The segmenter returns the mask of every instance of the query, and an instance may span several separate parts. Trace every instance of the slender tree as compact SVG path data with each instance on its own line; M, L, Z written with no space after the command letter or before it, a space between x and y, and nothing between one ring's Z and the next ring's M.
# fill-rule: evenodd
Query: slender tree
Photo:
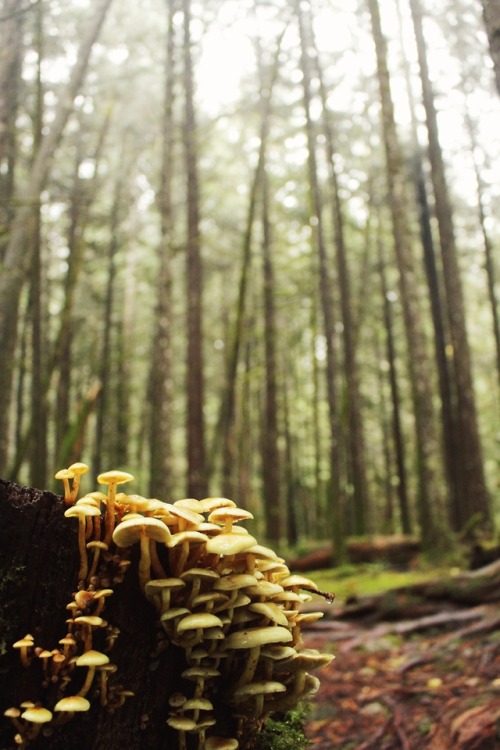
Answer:
M481 445L477 418L470 351L468 342L464 299L458 259L452 212L437 124L437 117L428 66L420 0L410 0L410 7L414 26L427 127L432 181L434 189L435 210L439 234L444 274L444 284L451 342L453 347L453 367L457 401L456 408L458 435L457 445L460 456L457 467L460 471L459 486L462 492L454 523L455 528L459 529L476 514L480 514L486 521L489 517L489 501L484 474Z
M203 305L203 288L200 225L200 208L198 166L198 138L195 113L191 29L191 0L183 0L182 5L184 19L183 23L184 37L183 42L184 74L183 78L185 102L184 121L184 140L187 205L186 274L187 332L187 373L186 377L187 403L187 492L190 497L200 498L207 494L206 458L205 453L204 390L203 343L202 321Z
M164 81L164 103L162 127L162 156L158 205L160 217L160 242L158 250L159 269L158 273L155 330L153 341L149 382L149 402L150 406L149 425L150 493L152 497L169 497L172 490L172 463L171 432L172 410L172 365L171 338L172 316L172 233L173 225L172 202L172 172L174 137L173 133L174 121L174 98L175 54L174 19L175 5L174 0L166 0L167 20L166 51Z
M18 208L15 214L4 255L2 273L0 280L0 349L3 359L3 365L0 369L0 474L5 470L8 454L9 418L14 362L14 355L17 338L19 300L25 280L30 259L30 245L28 241L28 233L33 210L38 206L40 195L51 169L56 150L60 142L76 96L84 79L93 45L97 39L112 0L96 0L86 33L84 34L68 84L61 94L52 124L48 133L43 139L25 184L19 191L17 197Z
M306 131L308 155L308 177L309 181L311 221L315 248L318 255L319 294L323 320L323 328L326 344L326 364L327 396L329 420L329 464L330 472L328 500L328 507L331 518L333 543L337 560L343 560L345 541L343 507L341 489L339 441L339 423L336 384L337 355L334 338L335 322L332 294L331 274L327 252L323 219L323 201L318 177L315 128L311 113L312 94L311 89L311 66L304 23L303 10L300 0L296 0L295 7L299 30L301 50L300 64L302 73L303 95L303 102L306 121Z
M418 484L418 515L424 546L429 550L439 541L439 535L435 512L439 505L440 492L436 474L436 431L433 406L433 392L421 314L407 213L407 201L402 156L396 128L387 61L387 44L382 32L378 0L368 0L376 56L381 105L382 125L387 167L387 178L394 242L409 355L409 365L416 435Z
M483 15L489 43L490 52L494 66L497 90L500 96L500 5L498 0L482 0L483 10Z

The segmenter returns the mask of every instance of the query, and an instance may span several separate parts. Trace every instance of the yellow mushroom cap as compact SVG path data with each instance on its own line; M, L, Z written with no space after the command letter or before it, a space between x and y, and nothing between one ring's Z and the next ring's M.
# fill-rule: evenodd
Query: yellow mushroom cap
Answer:
M72 465L68 467L68 471L72 471L74 475L78 475L80 476L88 472L89 471L89 467L85 464L80 462L76 462L72 464Z
M67 696L58 701L54 707L54 711L79 712L84 712L90 710L90 702L85 698L81 696Z
M208 737L205 742L205 750L237 750L239 744L237 739L233 738L228 738L214 736Z
M194 720L187 717L172 717L167 720L167 724L178 731L191 731L196 728L196 723Z
M208 522L222 524L229 520L235 522L243 520L250 520L254 518L253 514L243 509L236 507L228 507L220 507L213 510L208 517Z
M249 605L249 610L259 614L278 624L286 627L288 624L288 620L283 610L276 604L272 602L257 602Z
M77 658L75 662L77 666L81 666L94 667L103 665L109 663L109 657L105 654L92 649L90 649Z
M170 540L171 536L169 530L163 522L157 519L149 517L140 516L137 518L131 518L118 524L113 533L113 540L118 547L128 547L140 540L141 536L144 534L154 541L166 543Z
M202 512L210 513L215 510L219 508L228 507L236 507L236 503L228 498L218 497L208 497L199 501Z
M262 627L250 628L232 633L225 638L224 649L249 649L269 643L285 643L290 641L294 638L289 630L282 626L277 625L272 627Z
M189 630L205 629L217 626L221 628L223 624L220 618L210 613L194 613L182 618L177 627L177 631L180 633Z
M21 718L33 723L45 723L50 722L52 718L52 714L49 710L39 706L28 707L21 715Z
M266 694L285 692L287 688L282 683L275 681L257 681L241 686L234 691L234 697L237 699L241 699L252 696Z
M110 470L112 471L105 472L99 475L97 478L98 483L107 485L116 484L121 484L126 483L134 479L133 475L123 471L117 470Z
M212 554L225 555L234 555L254 545L256 542L255 538L248 534L222 533L209 539L206 544L207 551Z
M54 476L55 478L60 480L67 479L71 479L75 477L75 473L71 471L68 469L60 469Z

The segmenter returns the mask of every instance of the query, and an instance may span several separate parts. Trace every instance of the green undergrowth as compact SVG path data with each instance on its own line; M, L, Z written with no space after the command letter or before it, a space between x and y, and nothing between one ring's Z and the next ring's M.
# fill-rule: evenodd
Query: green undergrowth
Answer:
M267 720L262 731L258 736L257 742L253 750L305 750L311 746L304 733L304 729L307 719L309 711L309 704L299 704L299 706L283 714L278 714Z
M426 566L418 569L403 571L396 570L379 563L358 565L350 565L309 572L305 575L315 582L320 590L333 592L337 602L343 602L365 596L382 593L386 591L419 583L448 577L452 573L449 567Z

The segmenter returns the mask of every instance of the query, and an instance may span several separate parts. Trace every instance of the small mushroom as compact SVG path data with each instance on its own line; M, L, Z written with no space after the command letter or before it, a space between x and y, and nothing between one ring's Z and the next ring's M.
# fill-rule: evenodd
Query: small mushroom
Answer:
M81 481L81 477L88 472L89 468L86 464L80 462L76 462L68 467L68 471L72 472L74 476L69 499L71 503L75 502L77 497Z
M258 717L262 717L264 710L264 700L266 696L284 692L286 691L286 686L279 682L275 681L258 681L249 683L237 688L234 692L233 696L235 701L237 702L251 698L253 701L253 714Z
M140 543L141 556L139 566L139 582L143 593L147 583L150 579L151 575L150 540L166 544L171 538L171 534L167 526L161 521L151 517L140 516L123 521L117 525L112 535L112 539L118 547L128 547L137 542Z
M88 692L92 684L96 668L97 667L109 663L109 658L106 654L90 649L76 659L76 666L81 667L87 667L88 669L86 677L81 689L76 695L83 698Z
M93 505L81 504L74 504L65 511L65 517L77 517L79 522L78 535L78 540L80 556L80 566L78 576L78 580L85 580L88 573L88 560L86 550L85 534L86 530L86 517L100 516L100 510Z
M72 496L69 480L74 478L74 473L67 469L61 469L54 475L56 479L63 481L64 491L64 501L67 506L71 505L73 501Z
M248 649L248 654L244 668L236 684L240 687L250 682L253 678L258 662L262 646L272 643L286 643L292 641L292 633L286 628L279 625L271 627L256 627L234 632L227 636L223 647L227 650L238 649Z
M29 655L29 651L34 645L34 639L32 635L28 634L23 638L17 641L13 644L13 648L20 650L20 658L21 662L24 667L29 667L31 662Z
M111 541L115 523L115 505L116 489L119 484L123 484L133 480L135 478L129 473L117 470L112 470L99 475L97 479L99 484L107 485L108 489L106 502L105 531L104 542L109 546Z

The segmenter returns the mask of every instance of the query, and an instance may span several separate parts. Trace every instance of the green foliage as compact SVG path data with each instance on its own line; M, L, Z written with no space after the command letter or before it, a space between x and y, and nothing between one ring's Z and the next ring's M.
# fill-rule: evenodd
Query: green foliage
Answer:
M259 736L254 750L299 750L305 750L311 746L304 733L304 728L307 718L309 710L309 705L302 703L296 708L284 714L279 714L271 718L267 721L263 730Z

